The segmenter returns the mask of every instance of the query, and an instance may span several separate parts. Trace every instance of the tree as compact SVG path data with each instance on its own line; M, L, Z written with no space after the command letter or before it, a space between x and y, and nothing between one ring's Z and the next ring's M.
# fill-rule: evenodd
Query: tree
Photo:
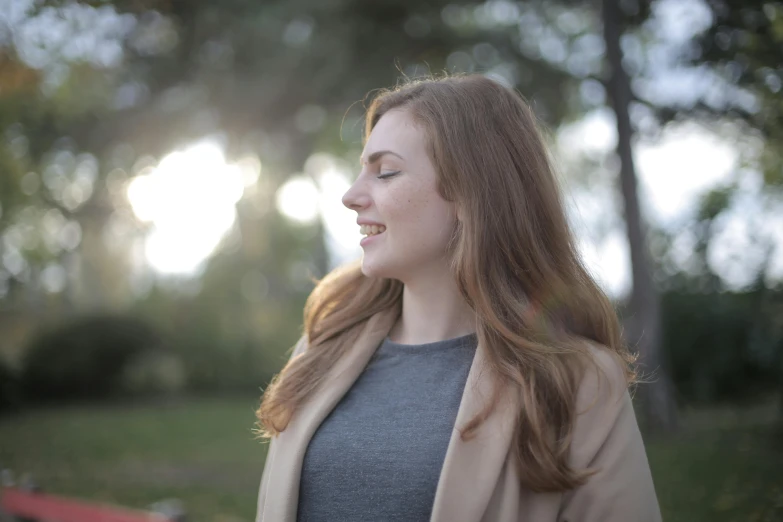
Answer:
M663 366L660 347L661 332L660 319L660 303L652 276L652 269L647 240L646 224L641 213L638 196L637 182L632 153L632 143L633 131L629 114L629 105L632 99L630 80L623 67L620 40L622 34L621 15L617 0L603 0L603 27L606 46L606 57L609 67L609 77L606 83L609 98L617 120L618 139L617 152L620 159L620 185L623 198L625 222L630 249L632 273L632 289L627 336L631 342L636 344L639 356L638 360L643 372L655 372L655 379L641 390L648 422L654 428L669 432L676 428L676 408L673 398L673 388L669 377Z

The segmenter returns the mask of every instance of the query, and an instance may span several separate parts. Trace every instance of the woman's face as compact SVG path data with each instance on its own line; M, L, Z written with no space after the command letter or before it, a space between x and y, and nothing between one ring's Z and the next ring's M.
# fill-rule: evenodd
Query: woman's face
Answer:
M362 239L363 256L362 271L366 276L398 279L406 283L418 272L445 268L446 259L444 254L456 221L456 204L445 201L437 192L435 168L427 152L425 133L405 110L392 110L383 115L372 131L361 157L361 172L342 200L345 206L357 212L359 225L365 222L377 223L382 232Z

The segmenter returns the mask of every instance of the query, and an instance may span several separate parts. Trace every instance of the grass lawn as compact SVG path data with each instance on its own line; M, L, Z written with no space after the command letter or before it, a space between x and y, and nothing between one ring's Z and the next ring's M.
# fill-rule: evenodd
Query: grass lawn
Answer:
M648 440L646 445L656 487L665 522L707 521L714 522L783 522L783 431L776 427L777 407L776 400L753 407L712 409L682 412L682 434L672 440Z
M153 502L174 497L183 501L192 522L252 520L267 445L255 440L252 431L257 400L252 398L201 399L163 406L75 407L28 412L23 415L0 419L0 467L10 468L18 475L28 471L44 489L50 493L108 502L143 509Z
M265 446L254 440L251 431L256 398L194 399L166 406L78 407L34 411L0 420L0 466L31 473L48 492L142 508L156 501L173 497L183 500L193 522L253 520L258 485L265 455ZM774 408L767 406L754 409L697 411L684 414L684 433L675 439L647 441L647 449L665 522L776 522L783 521L783 442L773 429Z

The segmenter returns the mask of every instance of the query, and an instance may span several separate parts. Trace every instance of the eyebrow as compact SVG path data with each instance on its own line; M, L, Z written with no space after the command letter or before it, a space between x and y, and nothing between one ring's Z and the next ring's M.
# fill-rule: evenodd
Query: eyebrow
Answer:
M380 150L382 151L377 151L369 155L367 162L371 164L376 162L383 156L389 154L396 156L400 159L405 160L402 156L390 150ZM359 161L361 166L363 163L362 158L360 157Z

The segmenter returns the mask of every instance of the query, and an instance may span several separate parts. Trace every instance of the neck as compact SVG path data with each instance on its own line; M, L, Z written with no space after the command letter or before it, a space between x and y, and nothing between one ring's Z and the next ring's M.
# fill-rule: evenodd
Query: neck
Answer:
M402 344L423 344L455 338L476 332L476 315L463 298L459 291L452 275L446 267L439 267L424 273L417 273L416 277L404 281L402 301L402 314L389 333L390 340Z

